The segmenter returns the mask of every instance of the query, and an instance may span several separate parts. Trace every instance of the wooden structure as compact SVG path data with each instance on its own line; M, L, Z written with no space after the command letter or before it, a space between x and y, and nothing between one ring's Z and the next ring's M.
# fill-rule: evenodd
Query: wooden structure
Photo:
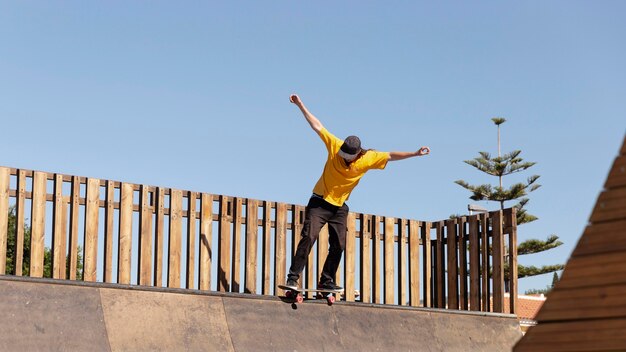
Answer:
M275 288L285 280L290 261L298 242L304 218L304 206L136 184L37 171L0 167L0 274L75 280L81 277L85 281L269 295L281 294ZM338 274L339 281L346 289L346 300L382 304L420 306L445 309L504 312L504 283L508 280L513 297L517 297L517 249L515 208L506 210L432 222L356 213L349 214L346 250ZM314 286L328 251L328 236L322 233L303 274L304 286ZM516 300L512 299L507 311L515 314ZM18 270L6 272L6 261ZM504 278L506 265L514 269ZM9 237L13 239L11 249L7 245Z
M515 347L515 351L626 351L626 137L620 153L615 160L605 183L604 190L599 196L590 218L590 221L569 260L559 281L542 307L537 317L538 325L531 328L525 336Z

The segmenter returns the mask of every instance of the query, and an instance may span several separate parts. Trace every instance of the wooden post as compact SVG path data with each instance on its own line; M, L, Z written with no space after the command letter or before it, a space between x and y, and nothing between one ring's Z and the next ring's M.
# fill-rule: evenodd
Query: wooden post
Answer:
M113 247L113 241L114 211L115 205L114 199L115 189L113 181L106 181L105 217L104 232L104 282L109 283L113 282L112 273Z
M489 247L489 217L487 213L482 213L480 217L481 256L482 260L481 271L482 285L481 289L482 297L482 311L487 312L491 311L490 298L491 300L490 293L491 293L490 286L490 264L489 257L490 259Z
M469 260L470 270L470 286L469 305L469 309L473 311L480 311L480 251L478 220L478 215L473 215L469 217L470 256Z
M275 285L274 292L278 292L276 286L285 280L286 276L286 237L287 215L286 203L277 203L276 224L275 253L275 274L274 281Z
M63 218L63 214L64 200L62 192L63 186L63 175L59 174L55 174L54 179L54 189L53 200L54 204L53 211L53 231L52 240L53 244L52 253L52 277L56 279L65 279L65 262L66 250L65 246L66 230L64 226L66 223Z
M271 284L270 286L272 273L271 266L271 234L272 226L271 222L272 203L264 200L263 209L263 248L262 289L263 295L270 295L272 292Z
M258 202L255 200L247 200L246 217L246 237L245 260L245 292L255 294L257 291L257 252L258 244L257 246L258 238Z
M186 288L191 289L195 289L195 270L196 260L195 256L196 250L196 240L197 226L196 224L197 214L196 210L198 194L197 192L188 192L187 231L187 243L186 274Z
M168 267L168 287L173 288L181 288L181 266L182 244L182 200L183 196L181 190L170 189L170 210L169 233L169 244Z
M380 216L373 215L372 218L372 228L373 254L372 258L373 264L373 282L372 286L373 290L373 295L374 303L380 304L383 303L381 294L382 286L381 263L382 262L381 255L381 248L380 225Z
M131 274L132 233L134 193L134 188L132 184L126 183L121 183L120 210L119 233L118 258L118 283L123 284L130 284Z
M16 213L16 249L15 276L23 276L24 240L24 228L25 218L24 214L26 186L26 176L24 170L18 170L17 192Z
M355 279L356 235L356 216L354 213L350 212L347 219L347 231L345 255L345 264L346 268L345 273L345 293L346 301L355 301Z
M85 225L84 254L84 269L83 280L86 281L92 282L96 281L97 267L98 237L98 232L100 189L100 179L89 178L87 181L86 200Z
M468 310L468 286L467 253L466 230L466 224L467 222L465 217L458 218L458 243L458 249L459 257L458 255L459 271L459 308L463 310Z
M231 270L232 272L232 287L231 292L240 293L241 271L241 249L242 227L242 198L237 197L233 199L233 229L232 258L231 262L232 266Z
M155 257L154 261L155 265L154 276L154 285L158 287L163 287L163 262L164 232L165 203L165 189L159 186L156 190L156 212L155 235Z
M457 252L457 235L456 220L450 219L445 221L446 225L447 245L447 271L448 295L447 297L448 309L459 309L458 300L458 275Z
M219 222L218 247L219 245L218 254L218 261L219 265L218 270L218 291L229 292L231 287L230 264L231 224L228 215L230 209L231 203L226 196L220 196Z
M367 303L371 302L371 229L371 216L363 214L361 214L360 217L361 224L360 231L361 244L360 253L361 260L360 275L361 288L360 293L361 301Z
M407 242L408 238L407 233L407 222L403 219L398 219L398 267L397 284L398 290L398 305L407 305L408 301L407 286L408 277L407 268L407 255L408 257L407 248Z
M213 199L212 195L203 193L201 197L201 215L200 246L199 259L200 263L199 272L199 290L210 290L211 275L212 243L212 236L213 212L212 214Z
M390 217L385 217L384 224L385 224L384 231L384 273L385 271L384 280L385 281L384 290L385 304L394 304L394 298L394 245L395 241L394 226L395 219Z
M510 314L517 314L518 294L518 277L517 254L517 208L514 207L507 210L505 215L508 220L507 223L507 230L509 234L509 276Z
M150 191L148 187L142 184L140 188L139 227L140 240L138 252L139 266L139 285L151 286L153 277L152 268L152 208L150 204Z
M45 225L46 195L47 196L46 186L47 178L47 174L43 172L34 172L31 219L32 219L31 231L30 276L39 278L43 277L44 263L44 247Z
M445 308L446 303L444 302L445 294L445 277L444 244L444 221L440 221L436 223L436 253L435 272L436 276L435 281L436 301L435 308Z
M504 312L504 260L503 255L504 255L502 211L491 212L490 215L492 219L493 233L492 251L493 255L492 259L493 263L493 306L494 312L499 313Z
M412 306L419 306L420 302L420 284L419 280L420 272L420 258L419 254L420 244L420 222L415 220L409 220L409 227L409 282L410 292L409 290L410 304Z
M6 269L7 245L8 241L8 222L9 200L10 173L10 169L4 167L0 167L0 275L6 275Z
M432 286L432 255L431 244L430 231L432 226L430 222L423 222L421 228L421 233L423 253L424 253L423 258L423 303L424 307L433 307Z

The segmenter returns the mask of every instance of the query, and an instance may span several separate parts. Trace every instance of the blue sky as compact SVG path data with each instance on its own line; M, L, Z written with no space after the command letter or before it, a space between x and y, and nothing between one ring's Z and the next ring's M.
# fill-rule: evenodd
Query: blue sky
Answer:
M538 162L530 171L504 180L507 185L538 173L542 187L531 195L527 210L541 219L519 228L520 240L557 233L566 244L552 251L519 259L525 265L564 263L579 239L626 131L626 24L623 20L626 4L620 1L430 2L415 1L217 2L110 1L106 2L64 1L60 2L0 1L0 116L2 123L0 165L293 203L305 204L325 161L325 148L294 106L288 102L288 95L296 92L329 130L341 138L351 134L359 135L366 147L389 151L412 151L426 144L433 150L430 156L389 163L387 170L368 173L348 201L352 211L423 220L438 220L466 210L469 193L452 182L460 178L472 183L496 183L462 162L482 151L497 153L496 130L490 119L496 116L508 118L502 129L502 151L521 149L524 160ZM550 284L551 275L520 281L520 291ZM497 204L479 203L493 210Z

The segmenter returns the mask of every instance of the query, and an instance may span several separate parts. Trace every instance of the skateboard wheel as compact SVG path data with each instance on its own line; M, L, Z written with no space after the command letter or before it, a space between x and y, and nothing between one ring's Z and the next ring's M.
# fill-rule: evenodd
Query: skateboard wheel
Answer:
M304 300L302 295L300 294L299 293L296 297L296 302L298 303L302 303L303 301Z
M328 304L331 305L335 302L336 299L335 296L331 295L330 294L327 298Z

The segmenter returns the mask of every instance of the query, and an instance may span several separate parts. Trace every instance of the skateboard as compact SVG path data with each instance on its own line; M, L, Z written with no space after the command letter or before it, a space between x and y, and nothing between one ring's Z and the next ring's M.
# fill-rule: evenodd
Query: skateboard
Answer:
M313 292L317 293L317 298L325 298L330 306L336 301L336 295L342 293L344 290L329 290L319 289L299 288L295 290L289 287L282 285L278 285L278 288L285 291L285 297L290 299L294 299L295 303L303 303L304 299L303 293L309 292Z

